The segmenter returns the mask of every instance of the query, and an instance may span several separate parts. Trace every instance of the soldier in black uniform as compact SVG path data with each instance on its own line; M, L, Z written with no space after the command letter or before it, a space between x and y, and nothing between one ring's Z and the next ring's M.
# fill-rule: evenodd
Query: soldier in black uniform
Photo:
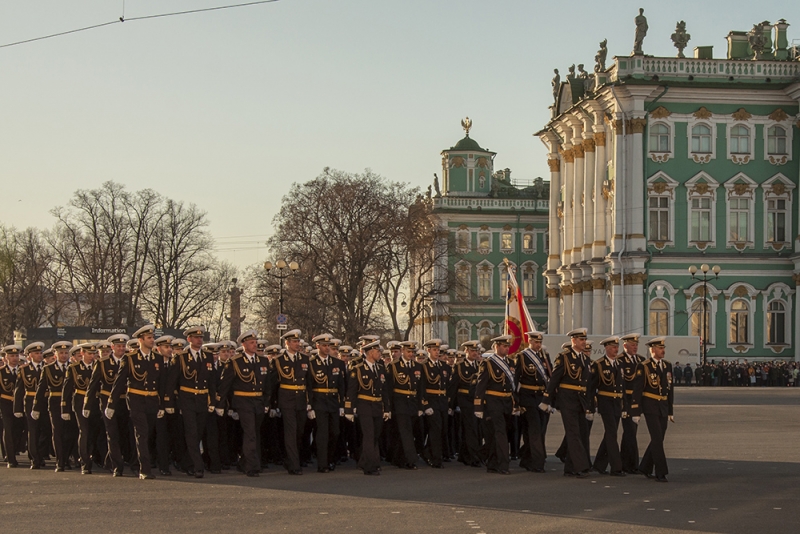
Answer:
M300 443L302 439L307 419L313 419L315 415L309 402L308 388L312 381L308 357L300 353L300 330L295 329L287 332L282 337L285 344L285 352L271 361L271 371L274 375L271 406L275 409L279 410L283 421L284 441L286 453L284 465L290 475L301 475L302 471L300 463Z
M237 432L239 415L231 408L229 400L226 404L223 416L213 415L206 425L206 435L203 441L213 450L211 443L216 440L217 444L219 467L220 471L230 469L238 455L237 436ZM216 350L211 352L214 358L214 381L218 385L224 367L228 365L236 347L234 341L223 341L217 344ZM217 469L214 458L209 454L208 460L210 472L214 473Z
M125 354L117 374L105 412L107 419L113 419L116 405L120 403L122 394L126 394L131 420L134 428L139 464L139 479L155 479L151 472L151 450L155 449L153 441L156 419L164 416L163 402L165 382L163 372L163 357L153 353L155 328L151 325L147 325L135 331L134 336L138 340L139 349Z
M36 342L25 347L25 352L28 358L28 363L20 367L14 395L14 417L22 419L27 417L28 451L31 469L39 469L45 465L44 458L48 456L49 450L49 444L45 441L47 421L43 419L35 420L30 418L38 385L43 367L43 355L44 343Z
M380 462L379 439L382 423L391 419L391 402L386 390L386 376L383 367L378 363L381 357L382 350L377 340L365 344L361 349L365 356L362 361L351 368L348 375L347 393L345 403L345 416L351 423L357 415L362 437L361 450L358 461L358 467L362 469L365 475L380 475Z
M623 409L622 422L623 432L621 446L622 468L624 472L632 474L638 473L639 457L637 437L638 425L632 422L630 414L633 391L633 384L636 368L645 359L637 354L640 334L632 333L620 337L623 344L624 351L617 360L622 368L624 384Z
M200 449L200 444L205 431L209 413L214 413L214 405L211 401L216 399L216 381L213 356L202 350L205 328L201 326L187 328L183 333L190 345L173 356L168 379L168 391L176 391L175 404L182 418L186 452L192 466L186 470L188 475L198 478L204 477L204 463Z
M665 337L656 337L647 342L652 357L638 365L635 374L631 413L634 424L638 424L639 416L644 414L651 440L642 458L639 470L649 478L653 478L653 470L655 467L655 479L659 482L667 482L668 468L664 448L664 439L669 421L674 423L673 411L674 391L672 380L672 364L664 359L665 351Z
M318 355L309 363L312 380L309 396L316 423L315 437L318 472L325 473L335 470L335 450L340 432L340 417L344 412L344 398L346 394L346 367L342 361L330 355L332 334L321 334L312 339L318 349Z
M164 414L156 418L155 427L156 461L161 476L171 476L170 463L174 459L179 461L178 465L182 465L181 460L185 460L182 453L185 449L185 440L180 416L174 411L176 392L170 380L172 357L172 344L174 337L165 334L155 340L154 352L157 354L156 358L161 365L161 372L164 382L164 391L162 401ZM192 469L186 464L183 469Z
M552 364L546 351L542 347L543 336L541 332L532 331L525 334L528 339L529 347L523 350L517 357L516 376L518 383L519 404L522 412L525 443L520 450L520 466L530 471L543 473L546 456L545 438L550 412L537 409L543 399L548 382L552 373Z
M56 472L64 472L67 461L64 439L60 405L69 356L69 351L72 347L72 343L65 341L56 342L52 347L56 352L56 359L53 363L45 365L38 385L33 407L30 415L32 419L38 420L42 411L48 409L52 432L53 449L56 456Z
M487 463L487 473L509 474L509 454L508 429L512 423L512 416L517 407L516 391L513 364L507 357L512 337L508 335L502 335L492 339L494 352L484 356L479 368L474 397L474 413L477 418L483 420L485 427L484 435L488 452Z
M594 399L604 426L604 438L597 451L593 465L594 470L602 474L607 473L606 468L610 463L610 476L626 476L622 469L622 462L617 437L623 406L624 385L621 364L616 360L619 347L619 338L614 335L601 341L605 349L605 356L594 361L592 365L592 377L589 390L590 399Z
M572 346L560 352L555 361L553 371L541 404L539 406L542 411L550 410L555 398L555 406L561 413L567 445L567 452L565 460L565 476L587 477L590 466L586 440L588 434L587 415L591 414L587 391L591 373L590 360L583 355L587 337L587 331L584 327L570 331L567 335L571 338Z
M129 438L128 432L129 416L126 403L119 403L114 419L107 418L105 412L114 382L125 351L125 343L130 339L124 334L115 334L108 338L112 346L112 351L109 357L102 358L95 363L85 398L85 404L83 409L91 409L92 399L98 399L100 416L105 427L108 447L107 457L104 462L105 467L113 472L113 476L122 476L124 469L123 445L126 445ZM123 393L120 398L126 398Z
M480 363L480 342L476 340L464 342L463 346L466 350L466 357L460 362L455 365L451 387L450 404L452 409L460 414L459 429L461 433L458 460L467 466L478 467L482 466L480 451L480 436L479 421L474 414L474 404L475 386L477 382L477 375Z
M66 421L76 418L79 429L79 451L82 475L92 474L92 458L91 454L100 432L99 410L96 397L92 399L88 398L89 385L92 376L94 360L98 350L94 343L86 343L81 346L81 361L70 364L65 377L61 405L61 417Z
M412 470L416 469L417 454L414 439L414 422L422 415L425 393L422 378L423 370L421 365L415 361L416 341L404 341L399 344L401 351L400 357L387 366L387 395L391 396L392 415L391 426L394 430L391 434L391 462L398 467Z
M427 362L422 365L425 394L422 405L427 431L427 446L425 452L425 457L429 465L434 468L443 468L443 448L447 426L449 406L448 393L452 376L450 368L446 363L440 361L440 350L441 340L436 338L427 341L424 345L429 355Z
M259 428L270 403L271 380L270 363L268 357L255 355L258 335L253 329L241 334L237 340L243 346L243 351L231 359L229 364L223 366L217 390L215 411L218 417L224 417L229 394L231 393L230 406L238 415L242 430L242 456L239 467L248 477L258 477L261 468Z
M3 444L8 468L18 468L18 463L16 459L16 453L21 447L18 441L23 420L14 416L14 394L20 370L19 359L22 348L17 345L8 345L3 348L5 359L5 365L0 370L0 413L2 417L3 435Z

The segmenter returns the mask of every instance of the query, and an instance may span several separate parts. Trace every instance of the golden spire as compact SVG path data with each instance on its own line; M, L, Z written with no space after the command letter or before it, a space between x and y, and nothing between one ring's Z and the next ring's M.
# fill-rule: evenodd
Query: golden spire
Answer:
M466 133L467 136L469 136L469 132L471 128L472 124L471 118L467 117L464 119L462 119L461 124Z

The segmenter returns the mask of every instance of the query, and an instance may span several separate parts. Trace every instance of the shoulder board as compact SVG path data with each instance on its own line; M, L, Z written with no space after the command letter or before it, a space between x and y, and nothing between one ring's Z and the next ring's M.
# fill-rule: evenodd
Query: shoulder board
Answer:
M242 358L243 356L242 354L238 354L229 359L232 361L237 360Z

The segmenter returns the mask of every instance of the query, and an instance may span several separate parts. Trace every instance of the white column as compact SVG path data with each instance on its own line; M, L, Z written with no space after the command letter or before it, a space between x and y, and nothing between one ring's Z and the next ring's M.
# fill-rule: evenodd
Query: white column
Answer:
M594 135L595 153L595 172L594 195L595 199L594 208L594 237L592 249L592 258L603 258L606 254L606 213L607 203L603 189L603 185L606 178L607 169L606 156L606 132L601 122L601 126L596 128Z
M563 176L563 216L562 220L563 228L562 254L561 265L570 265L572 256L574 220L572 203L574 186L574 155L571 144L564 145L563 158L564 169Z
M562 279L561 292L563 299L563 323L562 328L563 332L567 332L574 328L573 325L573 290L571 282L571 273L568 269L562 268Z
M643 166L643 135L646 124L646 120L643 115L631 119L631 127L627 137L627 148L629 159L629 165L625 173L630 177L626 183L628 221L627 219L628 236L629 242L627 246L628 250L646 250L646 239L644 231L644 184L645 180Z

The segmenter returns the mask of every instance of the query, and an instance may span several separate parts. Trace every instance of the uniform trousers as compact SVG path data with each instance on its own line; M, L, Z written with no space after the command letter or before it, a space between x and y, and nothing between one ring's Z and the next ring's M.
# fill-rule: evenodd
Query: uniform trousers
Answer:
M634 472L638 470L639 460L639 455L637 438L638 424L634 423L629 415L628 417L622 418L623 433L620 450L621 454L622 467L623 471Z
M50 447L46 440L44 439L47 433L46 426L48 426L47 420L40 415L39 420L32 420L29 411L26 414L28 434L28 455L32 466L41 467L44 463L44 458L48 456Z
M202 436L203 448L203 455L201 460L213 473L221 470L222 463L221 456L221 435L220 430L221 422L228 418L227 414L221 417L214 414L207 416L203 426L205 431ZM188 437L187 439L187 447L188 445Z
M289 471L295 471L300 470L300 459L299 454L300 444L303 437L305 426L307 419L307 413L306 409L281 409L283 422L285 453L284 466Z
M435 467L441 466L443 462L443 450L446 428L447 430L448 418L447 410L442 410L433 408L433 414L425 417L428 433L428 440L426 449L426 457L431 465Z
M362 442L358 465L364 472L375 472L380 466L380 462L379 439L383 422L383 415L366 415L370 412L364 409L364 415L361 415L361 410L359 410L359 415L357 420L361 429Z
M617 440L620 418L614 414L606 414L600 413L604 427L604 437L597 451L593 465L596 470L603 471L610 465L611 472L618 472L622 470L622 462L620 450Z
M85 470L92 471L92 453L100 432L100 418L95 412L91 411L89 418L84 417L82 411L75 413L79 429L79 451L81 467Z
M549 413L543 411L535 407L528 407L521 416L521 426L524 430L524 443L520 450L520 467L530 470L536 469L539 470L544 468L546 456L545 443L545 437L547 426L549 419Z
M240 398L234 397L233 408L239 415L239 421L242 431L242 458L243 462L240 462L240 467L245 473L255 471L260 471L261 464L259 446L260 441L259 436L261 425L264 418L264 407L263 400L259 399Z
M334 453L339 434L339 412L315 410L316 418L316 430L315 437L317 460L318 468L326 468L335 463L335 458Z
M133 425L139 468L139 473L147 475L151 474L151 453L155 448L155 431L157 415L157 410L134 409L130 409L130 419Z
M208 414L208 409L206 401L198 402L194 399L184 402L180 399L179 404L181 414L185 439L186 451L193 469L196 473L204 471L204 464L200 449L200 443L206 429Z
M642 472L649 475L653 472L653 467L655 467L655 473L657 477L662 477L668 475L668 470L664 447L664 439L668 424L668 417L655 414L644 414L651 440L643 456L639 469Z
M394 455L392 459L394 465L401 467L415 464L418 455L414 441L414 420L418 417L407 414L399 414L395 413L392 417L397 430Z
M17 465L16 454L21 445L18 440L20 426L24 426L24 420L14 417L13 412L13 402L4 399L0 401L0 407L2 415L3 437L3 445L7 462L11 465Z
M457 404L460 409L460 429L461 433L460 446L457 459L466 465L474 464L480 461L480 444L479 421L474 415L474 401L467 395L458 393Z
M588 470L590 467L588 450L586 446L586 442L588 437L588 423L582 410L573 410L561 409L562 420L565 431L565 436L567 448L565 460L565 473L574 473Z
M104 413L107 402L101 402L101 415L103 423L105 427L108 446L108 451L105 463L106 468L110 468L114 471L122 473L124 468L124 461L122 451L121 440L123 435L127 436L128 417L122 417L122 414L115 414L114 418L108 419ZM124 435L120 429L125 428Z
M509 453L508 430L513 423L511 414L502 409L493 408L488 405L484 413L485 431L488 452L487 463L487 470L506 471L509 469Z
M57 468L64 468L67 460L63 432L64 426L64 422L61 418L60 401L60 397L54 401L51 399L49 403L49 410L52 433L52 439L53 447L56 458Z

